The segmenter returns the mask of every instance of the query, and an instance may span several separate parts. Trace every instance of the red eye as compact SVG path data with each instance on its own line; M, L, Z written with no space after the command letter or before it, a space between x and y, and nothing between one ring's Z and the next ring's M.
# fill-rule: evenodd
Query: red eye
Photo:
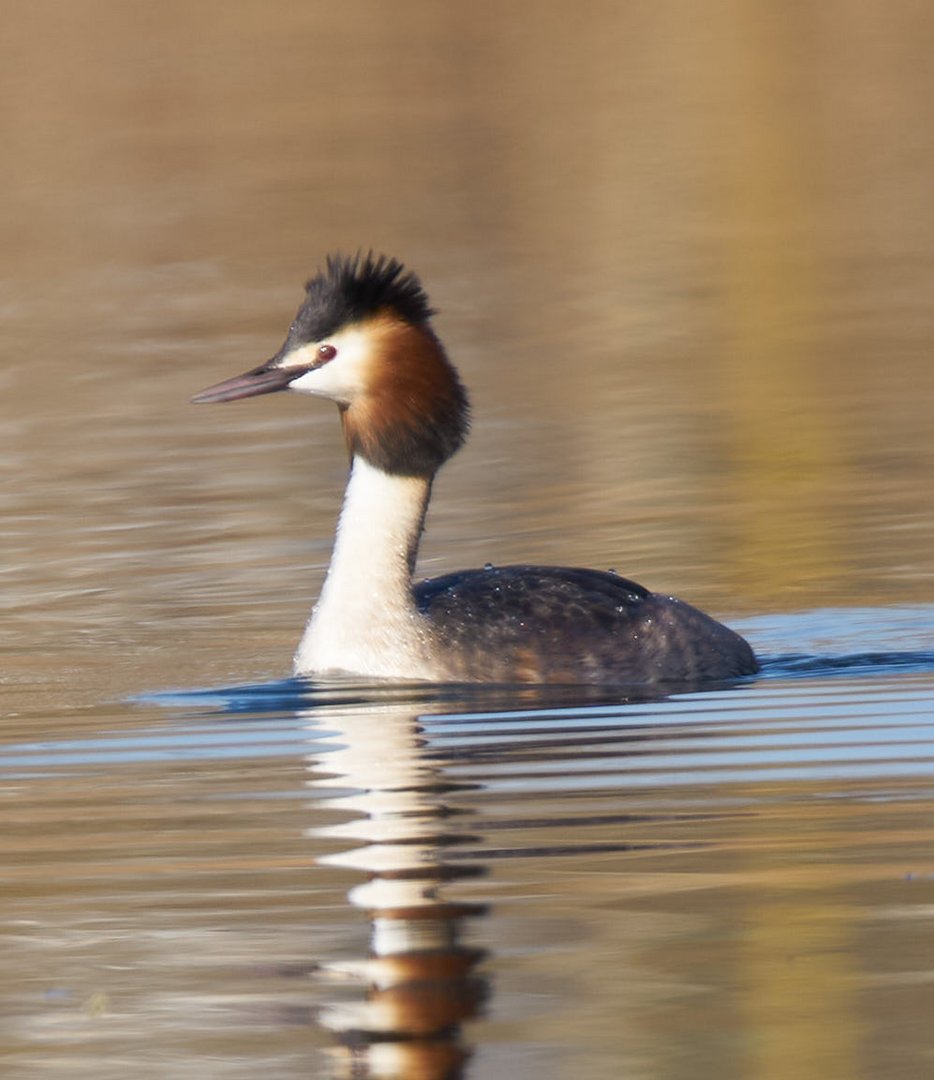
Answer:
M324 362L332 360L337 354L337 348L330 344L323 344L318 347L317 353L319 361Z

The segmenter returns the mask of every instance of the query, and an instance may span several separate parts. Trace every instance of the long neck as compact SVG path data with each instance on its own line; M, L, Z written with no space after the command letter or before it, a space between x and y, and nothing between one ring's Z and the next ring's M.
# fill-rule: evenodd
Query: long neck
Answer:
M384 677L414 675L424 656L424 640L412 594L412 576L431 488L431 478L390 475L357 456L353 461L326 580L296 655L295 670L299 673L339 670Z

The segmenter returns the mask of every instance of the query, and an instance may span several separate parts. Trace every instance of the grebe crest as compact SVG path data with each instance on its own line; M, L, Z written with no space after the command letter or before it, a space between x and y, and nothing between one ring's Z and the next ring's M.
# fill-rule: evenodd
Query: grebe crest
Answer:
M329 256L324 271L307 281L305 299L291 324L284 344L270 360L244 375L205 390L193 399L197 403L227 401L286 388L332 399L339 405L345 438L351 457L360 457L389 475L431 477L464 442L470 421L467 393L429 322L434 313L418 278L395 259L371 255Z
M731 678L758 670L749 645L733 631L679 600L653 593L615 574L583 569L516 566L463 571L413 586L412 575L434 475L465 441L469 423L469 398L430 322L434 313L418 277L395 259L371 254L327 257L324 270L308 281L303 301L277 354L259 367L206 389L192 399L197 403L229 401L286 389L328 398L337 403L352 465L329 570L295 658L297 674L339 671L374 677L469 681L526 682L681 683Z

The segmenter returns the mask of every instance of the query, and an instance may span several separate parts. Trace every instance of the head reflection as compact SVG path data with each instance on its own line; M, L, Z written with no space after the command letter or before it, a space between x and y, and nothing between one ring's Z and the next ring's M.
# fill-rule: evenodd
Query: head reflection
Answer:
M365 988L364 1000L325 1007L319 1021L335 1034L339 1076L355 1077L443 1078L461 1076L470 1052L462 1040L462 1023L478 1014L487 992L487 981L475 971L483 951L461 943L466 919L483 914L486 906L445 899L444 884L481 874L483 868L457 860L457 847L476 838L467 835L454 801L458 790L469 786L445 781L443 760L429 756L412 704L356 707L327 714L329 735L318 741L309 765L317 775L308 785L336 791L323 805L355 815L346 822L313 831L313 835L351 841L357 845L342 853L322 857L319 862L351 868L367 875L367 880L349 892L350 903L366 911L371 923L370 952L367 958L325 965L324 974L358 980Z

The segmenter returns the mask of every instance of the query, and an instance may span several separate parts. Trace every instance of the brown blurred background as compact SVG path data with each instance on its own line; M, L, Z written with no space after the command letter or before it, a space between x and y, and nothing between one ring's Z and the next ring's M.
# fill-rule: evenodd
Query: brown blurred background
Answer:
M6 6L0 54L0 267L5 644L30 668L57 657L82 669L108 658L114 690L284 671L327 557L345 462L331 408L284 395L229 407L190 408L191 392L258 362L277 348L308 276L328 250L372 248L398 255L421 274L440 313L439 328L475 396L475 437L438 483L424 570L521 559L607 566L730 616L805 608L934 601L932 404L934 321L934 8L917 0L812 4L731 0L579 4L289 3L42 3Z

